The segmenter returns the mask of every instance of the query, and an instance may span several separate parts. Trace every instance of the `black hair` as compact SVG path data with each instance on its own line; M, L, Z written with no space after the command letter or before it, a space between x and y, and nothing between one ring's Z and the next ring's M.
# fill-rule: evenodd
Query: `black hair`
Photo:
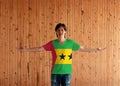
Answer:
M56 31L61 27L63 27L66 32L67 30L66 25L62 23L58 23L55 28L55 32Z

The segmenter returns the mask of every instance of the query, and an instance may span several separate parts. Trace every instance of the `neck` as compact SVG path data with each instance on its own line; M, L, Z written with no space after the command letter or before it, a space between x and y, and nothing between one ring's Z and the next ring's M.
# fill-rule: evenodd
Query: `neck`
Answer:
M66 39L65 37L58 37L59 43L63 43Z

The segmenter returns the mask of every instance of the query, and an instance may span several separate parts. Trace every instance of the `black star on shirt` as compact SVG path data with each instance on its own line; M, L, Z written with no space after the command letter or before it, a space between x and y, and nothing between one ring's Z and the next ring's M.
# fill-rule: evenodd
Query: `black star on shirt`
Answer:
M59 56L61 57L60 60L64 59L65 60L64 56L65 57L65 55L64 55L63 54Z
M69 56L69 60L72 59L72 53L71 55L67 55Z

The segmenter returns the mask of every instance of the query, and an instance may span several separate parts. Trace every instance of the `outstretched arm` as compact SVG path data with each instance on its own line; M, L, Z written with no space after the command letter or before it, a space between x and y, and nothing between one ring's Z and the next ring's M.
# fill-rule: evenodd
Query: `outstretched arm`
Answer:
M34 52L38 51L42 51L46 50L42 47L35 47L33 48L19 48L19 50L23 51Z
M82 52L91 52L96 51L94 52L98 51L101 51L107 48L87 48L81 47L79 50Z

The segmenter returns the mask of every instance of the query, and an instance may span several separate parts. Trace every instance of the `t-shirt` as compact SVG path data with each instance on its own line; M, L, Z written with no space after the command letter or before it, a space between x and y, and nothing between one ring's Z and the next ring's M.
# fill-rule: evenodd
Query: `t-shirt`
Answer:
M58 39L54 39L56 40L53 40L49 42L43 46L46 51L51 51L52 53L52 74L71 74L72 72L72 51L75 51L79 49L80 47L81 46L74 41L70 39L66 39L62 44L60 43L59 43Z

